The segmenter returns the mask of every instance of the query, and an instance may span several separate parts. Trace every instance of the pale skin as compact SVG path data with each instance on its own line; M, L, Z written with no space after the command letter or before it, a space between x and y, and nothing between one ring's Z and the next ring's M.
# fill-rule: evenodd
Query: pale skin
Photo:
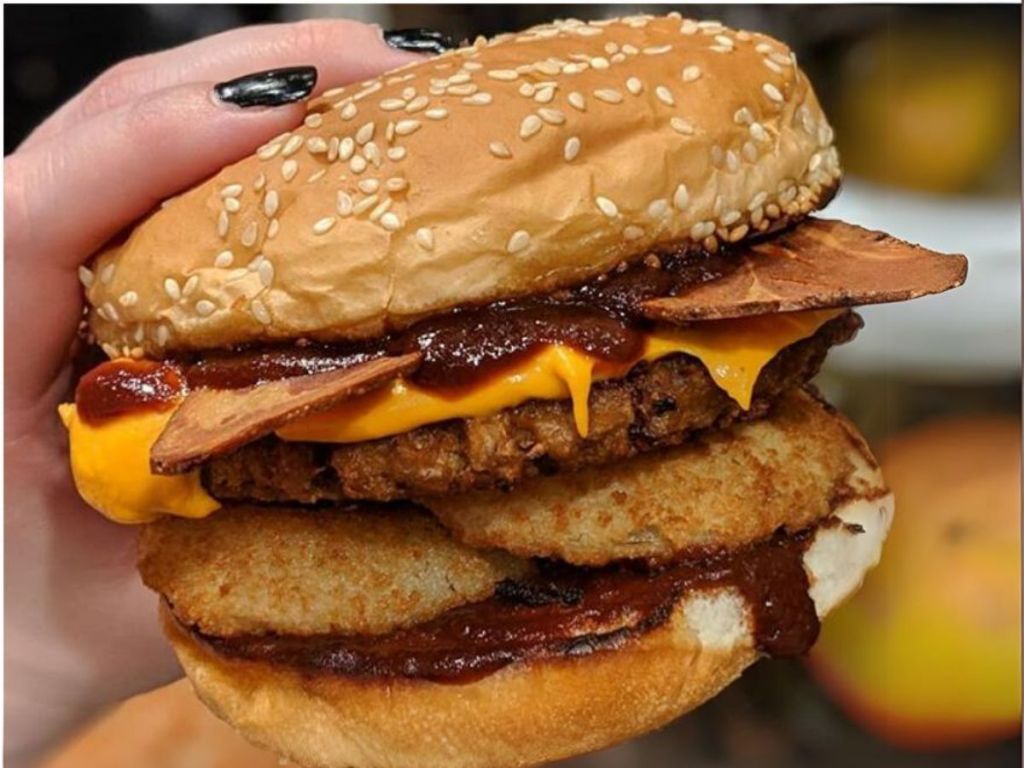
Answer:
M104 706L174 679L181 673L157 626L155 596L143 587L134 568L136 529L107 521L80 501L69 474L66 436L57 417L57 405L71 396L70 350L82 312L84 299L76 270L111 237L137 220L164 199L204 179L302 120L303 104L244 109L220 103L211 95L214 83L262 70L295 65L314 65L320 73L314 95L329 87L365 79L416 58L385 46L378 28L353 22L331 20L238 29L173 49L125 61L111 68L39 126L4 162L5 327L5 643L5 766L28 765Z

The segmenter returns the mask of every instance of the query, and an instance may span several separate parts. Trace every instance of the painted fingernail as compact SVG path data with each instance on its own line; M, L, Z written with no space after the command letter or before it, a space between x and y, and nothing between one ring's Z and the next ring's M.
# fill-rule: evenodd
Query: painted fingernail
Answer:
M317 81L317 69L312 66L298 66L264 71L247 75L214 85L214 94L221 101L241 107L266 106L279 106L301 100L309 96Z
M385 42L391 47L406 51L433 54L439 54L457 47L456 42L449 36L438 31L424 28L407 28L409 29L391 30L383 32Z

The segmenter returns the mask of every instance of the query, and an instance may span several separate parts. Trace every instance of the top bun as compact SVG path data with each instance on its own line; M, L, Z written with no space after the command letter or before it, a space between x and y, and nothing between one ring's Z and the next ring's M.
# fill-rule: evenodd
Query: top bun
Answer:
M126 241L103 251L84 275L92 330L109 355L160 356L168 351L300 338L335 340L373 336L450 307L572 286L668 243L715 251L720 241L735 242L808 213L828 201L841 176L832 133L807 78L786 46L770 37L670 15L589 22L569 20L500 36L395 70L370 81L328 91L309 103L304 125L275 139L204 183L171 200L137 226Z

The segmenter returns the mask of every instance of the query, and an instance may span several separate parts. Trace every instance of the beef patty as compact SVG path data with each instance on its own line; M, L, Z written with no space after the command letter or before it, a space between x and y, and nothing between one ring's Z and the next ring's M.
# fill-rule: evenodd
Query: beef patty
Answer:
M655 448L681 444L693 431L726 427L738 419L760 418L779 395L813 379L831 346L851 340L863 322L851 311L826 323L812 336L785 348L760 372L750 410L744 411L723 391L715 385L700 360L681 354L636 366L627 377L595 383L590 395L590 431L586 439L577 433L570 400L528 402L486 417L446 421L378 440L351 444L288 442L270 436L203 465L203 484L216 499L309 503L355 499L386 501L479 489L509 488L521 479L618 461Z

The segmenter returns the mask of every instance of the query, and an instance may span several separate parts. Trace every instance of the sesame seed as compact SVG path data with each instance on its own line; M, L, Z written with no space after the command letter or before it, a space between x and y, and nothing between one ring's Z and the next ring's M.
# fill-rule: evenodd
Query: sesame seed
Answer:
M672 49L672 45L663 45L661 46L650 46L642 49L642 53L646 55L658 55L666 53Z
M343 191L338 191L336 197L336 209L339 215L343 217L349 216L353 210L353 201L350 195Z
M488 77L496 80L505 81L514 81L519 77L519 73L514 70L504 69L500 70L489 70L487 73Z
M626 60L626 55L620 52L615 54L610 57L610 61L616 64L621 63Z
M375 194L365 198L354 205L353 212L356 215L360 215L374 207L377 203L379 199L378 195Z
M223 200L224 209L230 213L234 213L240 210L241 206L237 198L227 198Z
M563 154L564 158L567 162L570 162L578 156L581 146L581 142L578 136L572 136L565 142Z
M234 198L241 194L243 188L241 184L234 183L226 186L221 189L220 194L221 198Z
M540 103L548 103L553 100L555 93L555 86L549 85L541 88L538 88L534 96L535 100Z
M362 193L367 194L371 194L378 191L380 184L379 180L375 179L365 179L358 182L357 186Z
M698 30L697 22L688 19L683 21L683 23L680 28L680 33L686 35L694 35Z
M784 101L783 95L775 85L771 83L764 83L762 86L762 90L767 97L773 101L780 103Z
M421 125L420 121L413 119L404 120L398 121L395 126L395 131L397 135L402 136L410 135L419 129Z
M734 47L734 41L729 37L725 35L716 35L714 39L718 45L726 48L730 49Z
M729 231L727 238L729 242L735 243L742 239L749 231L749 227L747 224L743 224Z
M304 142L303 136L298 135L293 135L286 143L281 151L282 157L288 157L297 152Z
M172 278L165 278L164 283L164 290L168 297L176 301L181 298L181 292L179 284Z
M540 108L538 111L539 116L546 122L553 125L560 125L566 123L566 116L561 110L553 108Z
M644 231L641 227L633 225L625 227L623 234L625 239L630 241L638 239L644 236Z
M688 190L685 184L679 184L677 187L673 196L673 204L676 209L681 210L685 210L689 202L689 197Z
M776 63L786 67L792 66L793 62L792 57L786 55L779 52L771 52L768 56L768 58Z
M381 227L388 231L397 231L401 226L400 220L396 214L392 212L385 212L380 218L379 222Z
M606 103L613 104L618 104L622 102L623 97L619 91L615 89L598 89L593 92L593 95L598 99Z
M93 284L94 278L94 273L88 268L84 266L78 266L78 276L80 281L85 288L89 288Z
M677 132L684 135L692 135L694 132L694 127L690 122L682 118L676 117L672 117L670 121L671 128Z
M215 311L216 307L210 300L203 299L196 302L195 309L199 315L205 317L210 315Z
M637 77L630 77L626 82L626 87L629 92L634 95L637 95L641 93L643 89L643 84Z
M215 256L214 266L218 268L228 268L233 264L234 258L232 251L228 250L223 250Z
M348 121L354 118L359 112L354 102L348 102L341 110L340 115L343 120Z
M744 106L737 110L734 114L733 119L736 124L749 124L753 122L753 118L752 114L748 108Z
M328 143L322 137L314 136L307 139L306 144L307 150L312 154L320 154L328 152L329 147Z
M313 128L317 128L321 126L323 121L322 119L322 115L318 113L311 113L304 118L304 124L308 127Z
M652 218L659 218L663 217L669 213L669 205L667 199L656 199L649 204L647 210L648 215Z
M427 251L433 250L434 246L434 239L432 231L426 227L417 229L415 236L418 244Z
M199 275L191 275L186 281L182 289L182 296L187 297L194 293L198 286L199 280Z
M248 224L243 231L241 237L241 241L244 246L250 247L254 245L258 236L258 224L254 221Z
M736 152L730 149L726 152L725 156L726 166L729 172L736 173L739 169L739 158Z
M134 291L126 291L118 298L118 302L123 306L128 307L136 305L138 302L138 294Z
M381 101L380 104L380 108L385 111L395 111L403 109L406 107L406 100L395 98L389 98Z
M771 45L765 42L761 42L755 46L755 52L762 54L767 54L773 51L773 49Z
M281 172L282 176L286 182L291 181L297 173L298 169L297 161L293 159L288 159L281 165Z
M506 248L508 253L513 254L519 253L528 247L530 243L530 237L529 233L523 230L516 230L509 239Z
M277 190L268 190L265 196L263 206L264 212L267 217L273 217L277 212L279 205L279 196Z
M328 144L327 161L329 162L333 162L338 159L339 150L340 144L338 136L332 136Z
M630 55L635 55L639 53L639 49L631 44L624 44L621 49L623 53Z
M741 212L737 210L731 210L724 214L720 218L720 224L725 227L728 227L737 222L742 216Z
M477 85L470 83L467 84L450 86L446 90L446 92L451 95L462 96L467 96L476 93L479 89Z
M533 97L536 91L536 87L528 82L523 82L519 87L518 92L521 96L526 97Z
M388 179L385 184L387 189L392 192L400 192L405 190L409 186L408 181L403 177L397 176Z
M338 156L339 160L343 161L348 161L352 156L355 150L355 143L354 139L350 137L346 137L339 143Z
M220 237L224 238L227 236L230 224L227 212L222 210L218 216L217 227L217 232Z
M266 235L266 239L273 239L277 234L279 230L279 219L273 218L269 223Z
M580 111L585 111L586 107L585 98L581 93L574 91L569 94L567 99L570 105Z
M355 140L358 145L362 146L369 142L373 137L375 130L375 123L371 121L362 125L357 131L355 135Z
M473 61L465 61L462 66L466 70L473 71L477 71L483 68L483 66L481 63Z
M257 151L257 157L261 160L268 160L276 156L281 149L281 146L278 142L273 144L266 145Z
M250 310L256 320L263 325L269 325L271 322L271 318L269 312L266 307L260 299L254 298L250 303Z
M749 126L749 132L754 139L760 141L765 141L768 137L767 133L763 126L759 123L755 122Z
M690 65L683 68L681 75L683 82L692 82L701 77L701 70L699 66L695 65Z
M400 161L405 158L408 150L404 147L393 147L388 149L386 153L388 158L393 161Z
M329 231L336 223L336 218L332 216L328 216L320 219L314 223L313 227L312 227L314 234L321 235Z
M274 273L274 268L272 263L268 260L263 260L259 265L257 271L261 284L265 287L269 287L273 281Z
M170 332L166 326L161 325L156 328L154 336L158 345L162 347L166 345L169 340Z
M100 273L100 281L104 284L109 284L113 278L115 270L115 264L111 263L104 267Z
M349 167L352 172L356 174L360 174L366 170L367 166L367 161L362 155L354 155L349 162Z
M752 198L748 206L748 210L751 211L762 206L766 202L768 195L766 191L761 191Z
M523 140L527 140L542 129L543 123L541 119L536 115L530 114L523 119L520 126L519 135Z
M415 113L425 108L429 103L429 96L422 95L413 99L406 105L405 110L408 113Z
M741 151L743 156L747 161L752 163L756 161L759 153L756 146L753 142L748 141L743 144Z
M560 73L561 67L557 62L550 60L546 61L538 62L535 66L536 69L547 76L554 76Z
M773 72L777 74L783 74L784 71L783 68L773 61L766 58L762 60L762 61L765 66Z
M594 199L596 204L603 214L609 217L614 217L618 215L618 209L615 203L606 197L598 196Z
M581 73L587 69L589 65L588 63L578 62L566 64L562 68L562 75L573 75ZM596 70L601 67L595 67Z
M765 206L765 214L768 218L773 219L777 219L781 215L781 211L778 205L771 203Z
M504 159L512 157L512 152L505 142L495 141L489 143L488 147L491 154L496 157Z
M267 179L265 174L261 172L256 178L253 183L253 189L258 192L264 188Z
M709 221L703 221L693 225L690 230L690 238L696 241L700 240L712 234L715 228L714 223Z
M610 65L609 61L603 57L595 57L590 59L589 64L596 70L601 70L608 69Z
M674 106L675 102L674 98L670 90L664 86L658 86L655 90L656 95L659 101L668 106Z

